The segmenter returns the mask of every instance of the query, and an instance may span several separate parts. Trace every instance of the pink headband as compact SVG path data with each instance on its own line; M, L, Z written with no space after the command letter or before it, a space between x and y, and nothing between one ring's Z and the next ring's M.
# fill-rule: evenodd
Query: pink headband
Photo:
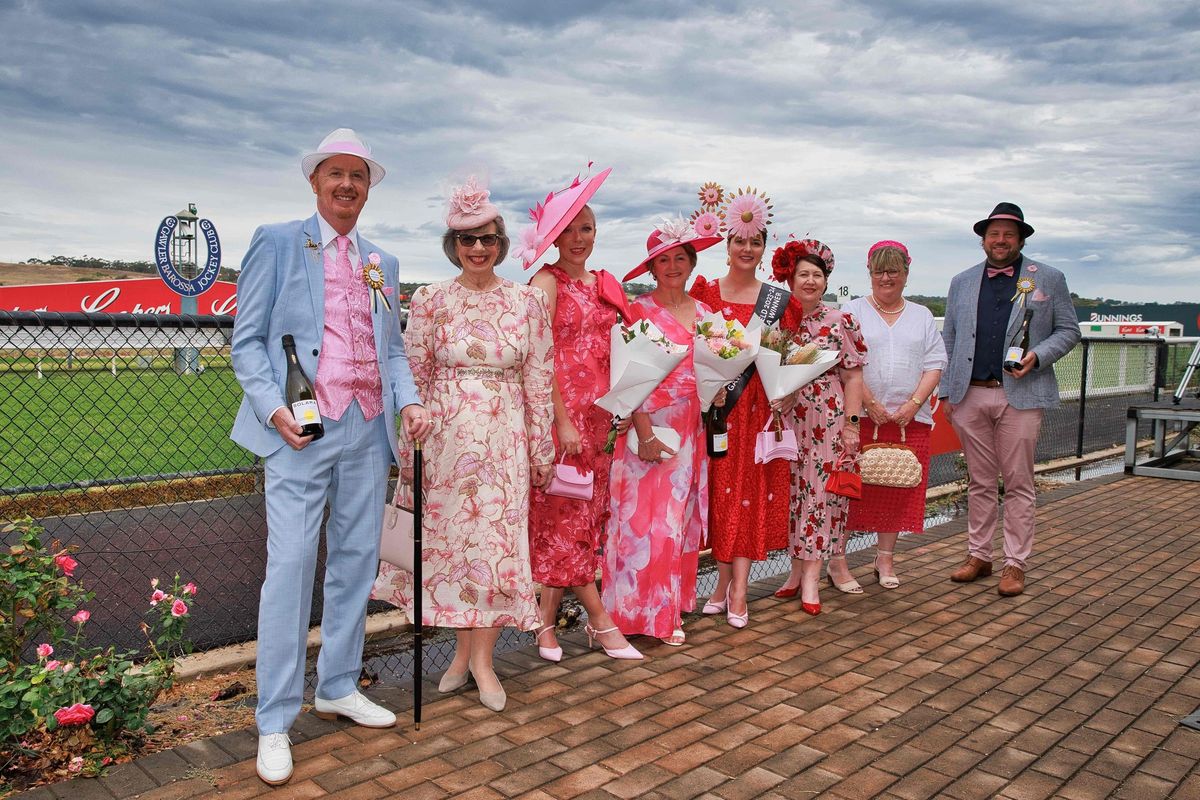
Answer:
M871 255L878 250L887 247L893 247L898 249L903 253L906 266L911 265L911 258L905 245L897 241L889 240L881 240L870 247L868 253L868 266Z

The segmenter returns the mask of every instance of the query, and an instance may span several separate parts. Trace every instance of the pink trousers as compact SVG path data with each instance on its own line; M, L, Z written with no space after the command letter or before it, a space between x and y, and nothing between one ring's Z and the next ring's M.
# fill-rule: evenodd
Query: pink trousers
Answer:
M1024 570L1033 547L1035 522L1034 454L1043 414L1041 409L1016 409L1008 404L1004 389L971 386L960 404L954 405L951 422L962 444L969 475L968 502L969 555L988 562L992 561L992 543L998 519L998 477L1003 476L1005 489L1004 514L1004 545L1005 563Z

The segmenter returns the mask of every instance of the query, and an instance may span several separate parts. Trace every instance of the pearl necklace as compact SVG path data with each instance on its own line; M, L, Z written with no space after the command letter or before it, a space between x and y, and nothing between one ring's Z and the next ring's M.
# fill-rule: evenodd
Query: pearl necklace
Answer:
M900 307L894 310L883 309L872 293L870 297L870 301L874 308L881 313L885 314L894 315L902 313L907 302L902 298Z

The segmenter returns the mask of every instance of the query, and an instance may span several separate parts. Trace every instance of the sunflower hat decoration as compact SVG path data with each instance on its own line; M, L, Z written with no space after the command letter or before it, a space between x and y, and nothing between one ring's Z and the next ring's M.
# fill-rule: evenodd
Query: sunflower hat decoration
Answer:
M689 216L689 221L698 236L724 236L726 230L723 213L720 209L720 205L724 201L725 195L723 188L715 182L709 182L702 185L698 193L701 206Z

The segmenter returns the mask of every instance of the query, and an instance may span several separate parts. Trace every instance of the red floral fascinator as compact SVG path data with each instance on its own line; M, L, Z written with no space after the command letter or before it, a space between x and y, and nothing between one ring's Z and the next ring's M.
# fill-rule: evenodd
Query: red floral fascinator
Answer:
M774 280L786 284L790 284L798 262L808 256L816 256L824 265L823 270L827 277L834 269L834 257L830 248L818 240L812 239L790 240L784 245L776 249L772 257L772 272Z

